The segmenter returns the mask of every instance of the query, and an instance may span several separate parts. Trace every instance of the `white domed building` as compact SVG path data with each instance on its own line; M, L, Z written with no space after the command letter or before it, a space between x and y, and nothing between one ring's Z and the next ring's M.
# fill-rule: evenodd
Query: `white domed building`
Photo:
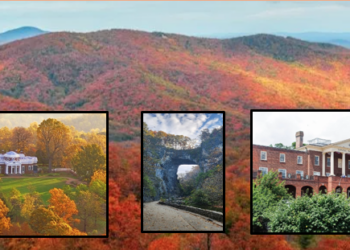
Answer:
M0 173L8 175L9 174L18 174L33 173L37 168L37 157L25 156L25 155L21 153L19 154L13 151L11 151L4 154L0 154Z

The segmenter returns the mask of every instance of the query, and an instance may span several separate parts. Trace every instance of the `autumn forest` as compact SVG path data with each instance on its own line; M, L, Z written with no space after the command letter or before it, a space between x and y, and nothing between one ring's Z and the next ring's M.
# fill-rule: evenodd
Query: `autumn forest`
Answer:
M261 34L229 39L209 39L157 32L125 30L109 30L87 33L55 32L6 44L0 46L0 110L59 111L108 110L110 114L109 129L109 234L107 239L41 239L25 238L0 239L0 249L103 249L237 249L241 250L290 249L338 249L350 246L350 241L348 236L250 235L250 109L266 108L271 109L348 108L350 104L350 67L350 50L334 45L306 42L295 38ZM225 232L212 234L141 233L141 112L146 110L181 111L225 111L226 140L225 163ZM106 148L102 146L105 135L85 131L81 133L67 126L61 127L64 138L72 140L67 147L52 155L47 154L40 133L40 124L34 124L21 129L26 134L37 135L24 142L22 150L27 154L36 155L43 171L42 176L50 174L48 170L60 166L75 169L81 183L69 188L63 183L60 188L40 191L46 193L42 202L32 184L16 189L1 190L0 226L3 236L15 233L33 235L37 233L80 235L102 235L106 233L101 226L105 223L106 204L104 168L96 167L87 170L81 166L90 166L91 161L82 157L86 151L106 160ZM3 150L15 150L14 129L1 127L0 134ZM66 214L56 206L58 200L66 202L70 212ZM45 225L38 224L36 219L38 214L45 214ZM95 210L95 201L105 206L102 211ZM1 187L6 183L6 177L2 177Z

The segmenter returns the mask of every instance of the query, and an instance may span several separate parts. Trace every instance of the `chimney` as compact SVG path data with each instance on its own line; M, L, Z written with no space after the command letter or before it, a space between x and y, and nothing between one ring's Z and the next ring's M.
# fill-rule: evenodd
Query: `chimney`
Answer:
M303 146L303 139L304 133L301 131L300 131L296 133L296 148L299 148Z

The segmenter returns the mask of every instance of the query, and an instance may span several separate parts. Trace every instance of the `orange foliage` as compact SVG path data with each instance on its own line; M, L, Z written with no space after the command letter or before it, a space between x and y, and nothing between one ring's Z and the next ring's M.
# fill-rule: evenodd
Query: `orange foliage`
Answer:
M75 202L72 200L66 195L65 195L63 190L61 189L54 188L49 191L51 195L51 196L49 200L50 205L53 206L53 211L59 216L66 222L71 223L74 221L78 221L72 219L72 215L77 214L78 214L78 210L77 210Z

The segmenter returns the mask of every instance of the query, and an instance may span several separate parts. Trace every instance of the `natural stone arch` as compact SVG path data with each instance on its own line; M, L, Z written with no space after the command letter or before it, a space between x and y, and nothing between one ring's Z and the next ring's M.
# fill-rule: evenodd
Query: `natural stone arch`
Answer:
M292 185L285 185L286 190L287 188L288 193L290 193L294 199L295 197L296 199L296 187Z
M180 157L176 156L178 157L171 157L165 162L161 165L164 170L163 169L162 177L165 186L166 192L169 196L175 195L179 195L180 191L179 186L179 181L177 175L178 169L180 165L199 165L197 162L191 159L184 158Z
M313 188L309 186L303 186L301 189L301 196L303 196L307 194L311 196L313 195Z
M319 193L323 194L327 194L327 187L323 185L319 187Z

